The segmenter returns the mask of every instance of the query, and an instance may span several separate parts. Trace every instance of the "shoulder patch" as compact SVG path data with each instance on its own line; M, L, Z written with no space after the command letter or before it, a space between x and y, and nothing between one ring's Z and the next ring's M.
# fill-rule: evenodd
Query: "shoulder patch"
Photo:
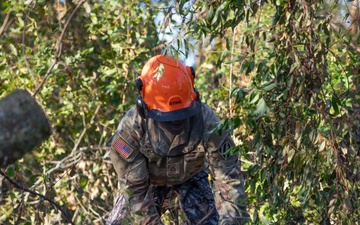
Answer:
M114 149L125 159L127 159L133 154L134 150L134 149L125 142L121 137L117 137L117 138L112 144L113 149Z
M222 156L224 160L226 160L231 156L229 152L227 151L231 148L231 144L227 141L224 141L223 143L218 150L221 155Z

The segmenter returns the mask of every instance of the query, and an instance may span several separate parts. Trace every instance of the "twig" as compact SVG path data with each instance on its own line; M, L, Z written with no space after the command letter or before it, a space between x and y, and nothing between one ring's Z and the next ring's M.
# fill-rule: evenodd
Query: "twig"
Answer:
M72 221L67 215L66 213L56 202L49 198L35 191L33 191L19 184L6 175L2 170L0 170L0 174L9 181L12 185L21 190L27 192L31 194L39 197L44 200L48 201L50 203L61 212L67 221L73 225L75 225Z
M173 38L173 39L164 43L160 44L159 45L152 48L152 51L156 51L160 50L169 45L177 38Z
M84 128L81 134L80 135L80 136L76 142L72 150L71 154L73 154L77 149L88 128L86 125L87 124L84 124ZM101 105L98 105L94 113L89 122L89 124L91 124L95 118L95 117L99 111L101 107Z
M28 13L30 12L27 12L25 16L24 27L23 26L22 41L22 50L24 58L25 63L28 70L34 82L36 88L38 86L34 75L29 63L27 57L25 50L25 41L26 27L28 19ZM29 6L31 4L30 2Z
M233 57L235 45L235 39L237 27L235 27L233 31L232 41L231 52L230 59L231 61L229 73L229 108L231 109L232 107L232 97L231 97L233 81ZM231 119L233 116L233 111L234 110L229 110L230 116Z
M20 204L19 204L17 208L20 209L16 220L14 225L18 225L20 221L22 213L22 212L21 208L24 202L24 190L21 195L22 195Z
M9 11L6 15L6 16L2 25L0 29L0 37L2 36L5 31L10 18L10 13Z
M61 43L64 36L66 30L72 18L75 14L76 12L79 8L86 0L81 0L83 1L80 1L67 20L65 24L64 28L62 32L57 40L55 47L56 50L55 57L52 63L46 73L42 81L35 91L33 95L35 97L36 95L42 87L51 73L54 67L57 63L62 53L62 47Z
M52 173L59 170L63 170L71 167L72 166L77 164L82 158L82 151L78 152L75 150L77 150L79 145L87 130L87 126L85 126L80 136L76 142L70 154L65 157L61 160L56 162L49 162L55 164L57 164L56 165L46 172L44 175L47 176ZM101 105L98 105L94 113L94 114L91 118L89 124L91 124L95 118L96 114L97 114L101 107ZM34 187L40 184L41 180L42 179L38 179L33 185L33 187ZM77 152L77 154L74 153Z

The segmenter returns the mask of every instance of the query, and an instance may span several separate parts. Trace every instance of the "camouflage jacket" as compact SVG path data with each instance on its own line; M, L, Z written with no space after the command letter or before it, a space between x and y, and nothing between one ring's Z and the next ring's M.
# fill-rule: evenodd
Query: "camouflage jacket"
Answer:
M211 108L204 103L202 106L202 116L204 123L204 131L200 142L194 150L187 154L175 157L163 157L156 154L149 143L146 132L145 120L139 116L135 107L132 107L124 116L121 121L115 134L111 140L112 149L111 154L111 159L122 187L126 189L127 201L130 206L132 215L139 224L162 224L152 200L150 190L152 185L174 185L182 183L205 168L209 167L212 173L215 200L220 218L220 224L243 224L249 217L246 211L244 187L244 180L239 169L240 164L237 154L231 155L227 154L227 149L234 146L234 144L228 132L223 131L221 135L214 130L219 122L219 118L215 114Z

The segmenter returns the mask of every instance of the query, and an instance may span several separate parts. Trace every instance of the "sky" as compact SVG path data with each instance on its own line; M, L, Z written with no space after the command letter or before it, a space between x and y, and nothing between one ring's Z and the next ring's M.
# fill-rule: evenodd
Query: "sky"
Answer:
M158 28L159 38L161 40L167 41L168 42L174 39L174 37L176 37L180 31L176 29L172 26L169 27L165 29L167 30L160 30L160 28ZM186 59L184 55L181 59L187 66L196 66L195 63L196 61L195 52L189 52L188 56ZM160 10L160 12L154 21L156 25L163 22L164 20L164 15ZM172 18L173 19L179 23L181 22L181 18L178 14L177 16L175 13ZM190 3L187 3L183 6L186 7L190 7L191 2L190 0ZM169 33L170 29L173 33L172 35L166 34L164 33ZM172 1L169 5L169 7L172 7L174 4ZM174 14L175 12L175 9L173 9ZM176 40L174 43L176 44Z

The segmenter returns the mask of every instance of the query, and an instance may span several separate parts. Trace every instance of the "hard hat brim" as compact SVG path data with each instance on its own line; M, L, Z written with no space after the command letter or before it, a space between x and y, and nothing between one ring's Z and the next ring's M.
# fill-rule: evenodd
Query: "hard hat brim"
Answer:
M171 121L182 120L196 115L201 112L202 105L201 101L197 98L190 107L185 108L168 112L162 112L158 110L154 109L147 112L147 116L152 119L161 122L167 122Z

